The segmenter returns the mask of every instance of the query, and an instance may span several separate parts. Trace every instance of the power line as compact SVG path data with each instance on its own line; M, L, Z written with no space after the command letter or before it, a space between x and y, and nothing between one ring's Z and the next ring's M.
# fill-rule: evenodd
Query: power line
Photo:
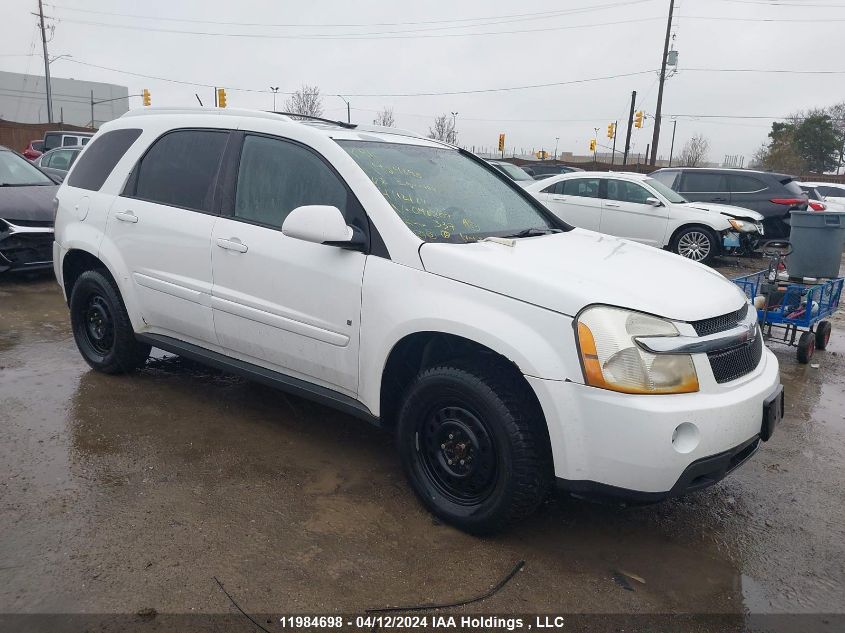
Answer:
M329 34L279 34L233 33L171 29L157 27L110 23L62 18L60 22L100 27L186 35L256 39L319 40L381 40L404 39L431 39L469 37L493 35L506 35L558 31L647 22L662 19L662 17L648 17L587 24L512 30L486 31L466 33L417 34L411 33L387 34L391 32Z
M845 74L845 70L814 70L782 69L746 69L706 68L685 68L680 72L710 72L733 73L760 73L783 74L817 74L826 75Z
M483 22L490 20L512 19L518 21L525 19L532 20L571 14L588 12L647 2L652 0L626 0L626 1L607 4L546 11L530 13L508 14L480 17L414 21L361 23L287 23L243 22L196 19L121 13L78 8L46 3L47 6L65 11L139 19L228 26L268 27L302 28L315 27L323 27L328 28L345 27L401 26L458 23Z
M343 92L344 96L351 97L403 97L440 96L497 92L502 92L577 84L642 75L654 72L653 70L647 70L606 76L547 83L515 86L453 91L424 92L408 93L355 93ZM114 68L89 63L74 59L66 58L60 61L73 63L133 76L186 85L205 87L215 87L215 84L200 83L126 71ZM267 89L260 90L247 88L229 87L228 90L245 92L264 93L270 93ZM327 91L326 94L336 94L338 91ZM281 94L293 94L289 92L281 92Z
M706 16L684 15L678 15L679 18L694 20L725 21L777 23L783 22L796 23L820 23L845 22L845 18L832 18L828 17L822 18L773 18L755 17L751 18L727 16Z

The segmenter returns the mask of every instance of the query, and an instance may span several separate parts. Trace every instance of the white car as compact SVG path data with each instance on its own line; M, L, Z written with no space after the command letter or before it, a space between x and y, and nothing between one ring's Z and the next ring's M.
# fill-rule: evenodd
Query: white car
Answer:
M817 190L819 194L823 196L825 202L832 202L838 205L845 205L845 184L832 183L826 182L799 182L798 184L803 187L811 187Z
M561 219L578 227L629 239L660 248L666 248L693 261L708 262L729 247L749 252L763 233L762 215L751 210L719 204L691 202L659 181L643 174L616 172L573 172L529 184L525 188Z
M133 111L103 126L77 160L57 193L54 271L68 301L72 329L80 354L94 369L114 375L142 368L153 346L319 401L391 430L407 477L423 504L446 521L474 533L493 532L532 513L555 481L568 491L652 502L710 485L747 460L770 435L783 410L778 360L763 344L754 309L736 286L708 268L642 245L569 226L486 162L450 145L390 128L291 119L274 113L203 109Z

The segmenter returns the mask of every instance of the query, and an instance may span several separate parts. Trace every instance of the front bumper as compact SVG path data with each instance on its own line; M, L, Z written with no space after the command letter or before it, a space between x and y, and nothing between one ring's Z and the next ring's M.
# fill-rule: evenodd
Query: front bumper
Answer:
M31 226L22 224L17 224L13 221L5 220L0 223L0 272L43 269L52 267L54 231L52 226Z
M555 475L568 489L583 493L602 491L645 501L652 501L714 483L753 454L761 433L764 403L780 384L778 363L774 355L766 348L757 368L747 376L721 385L711 384L699 393L671 395L629 395L591 387L576 383L527 377L541 404L548 425L555 465Z

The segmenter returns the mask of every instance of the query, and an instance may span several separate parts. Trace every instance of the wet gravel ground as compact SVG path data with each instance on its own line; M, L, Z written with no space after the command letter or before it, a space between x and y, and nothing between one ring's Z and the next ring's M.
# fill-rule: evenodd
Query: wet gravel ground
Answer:
M0 615L0 630L21 630L8 613L128 613L154 623L168 614L237 614L213 577L217 577L249 613L361 613L368 607L446 601L483 593L523 559L526 567L494 597L456 612L523 613L639 614L640 625L668 613L723 615L685 620L691 631L749 628L749 614L833 613L818 629L840 630L845 612L845 318L836 317L829 351L816 353L813 366L797 364L794 350L776 346L786 391L786 416L775 437L733 476L706 491L654 506L622 508L555 496L531 519L496 538L476 538L440 524L421 508L402 477L390 436L352 418L315 404L160 354L135 376L113 377L92 372L77 353L69 328L67 309L52 277L0 276ZM760 265L722 261L717 268L730 277ZM257 630L236 615L231 630ZM625 616L619 627L637 630Z

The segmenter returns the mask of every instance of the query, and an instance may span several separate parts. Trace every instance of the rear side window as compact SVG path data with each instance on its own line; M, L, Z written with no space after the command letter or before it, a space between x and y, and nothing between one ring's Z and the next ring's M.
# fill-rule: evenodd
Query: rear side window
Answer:
M803 191L796 181L792 180L787 180L785 181L781 181L785 189L791 194L799 196L804 195Z
M715 173L697 172L693 171L684 173L681 184L680 192L689 192L727 192L727 187L724 175Z
M727 177L727 181L731 192L740 193L745 193L761 191L767 187L761 180L750 176L737 174L729 174Z
M347 217L347 190L339 178L319 157L309 150L297 144L277 139L258 136L246 136L241 155L235 199L234 216L240 219L273 227L280 228L288 214L297 207L307 205L328 205L337 207Z
M206 212L211 211L215 179L229 134L225 131L197 130L179 130L167 134L156 141L147 152L137 167L134 191L134 197L171 206Z
M44 147L44 142L42 141L33 141L31 145L32 145L32 149L36 150L37 151L43 151Z
M820 186L816 188L819 193L824 196L837 197L845 197L845 188L839 188L828 186Z
M73 160L73 152L69 150L57 150L48 157L49 159L48 167L65 171L69 170Z
M83 154L76 163L67 183L70 186L93 191L98 191L102 186L117 163L140 135L141 129L123 129L107 132L99 136Z
M85 146L90 140L91 137L82 137L81 140L81 145Z
M598 178L576 178L574 179L564 180L557 183L556 193L564 195L584 197L599 198L599 188L600 182Z
M62 147L74 146L79 144L79 138L74 136L65 136L62 140Z
M49 133L45 135L43 151L45 152L60 146L61 144L61 134L55 133Z

